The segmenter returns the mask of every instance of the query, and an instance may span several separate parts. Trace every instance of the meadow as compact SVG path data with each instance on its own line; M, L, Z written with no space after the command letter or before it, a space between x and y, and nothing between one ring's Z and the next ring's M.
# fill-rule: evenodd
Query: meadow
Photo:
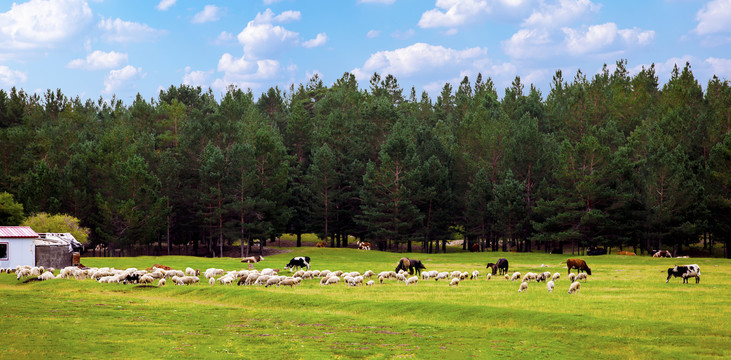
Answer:
M11 274L0 274L0 324L3 344L0 359L125 358L137 359L186 358L318 359L385 358L450 359L481 358L694 359L731 358L731 260L714 258L668 259L611 255L584 257L593 271L577 295L569 295L565 259L577 256L536 253L498 253L400 254L349 249L296 248L291 252L268 257L255 268L282 268L292 256L310 255L314 270L375 271L393 270L400 256L421 259L429 271L481 271L479 280L463 280L458 287L449 287L445 281L424 280L407 287L392 280L372 287L320 286L318 280L305 280L299 288L207 285L153 287L132 285L100 284L92 280L54 280L24 283ZM247 268L238 258L158 257L82 258L83 265L95 267L146 268L158 263L179 269L216 267L230 270ZM510 260L510 272L547 271L562 273L553 293L547 293L545 283L530 283L527 293L517 293L519 284L500 277L485 280L485 264L503 256ZM665 283L668 266L696 263L701 267L701 283L682 284L680 277Z

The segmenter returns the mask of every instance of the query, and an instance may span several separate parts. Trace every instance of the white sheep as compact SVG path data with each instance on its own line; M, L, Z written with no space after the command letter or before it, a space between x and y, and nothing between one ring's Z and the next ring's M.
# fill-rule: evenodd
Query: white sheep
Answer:
M509 281L510 279L510 275L506 274L505 275L504 277L506 281Z
M42 281L45 280L55 279L55 277L52 271L47 271L45 272L39 276L38 275L38 279Z
M453 278L457 278L461 277L462 273L461 271L455 270L457 271L452 271L451 276Z
M210 277L212 278L209 278L209 285L211 285L211 286L215 284L216 280L214 277Z
M234 277L230 275L227 274L217 280L223 285L232 285L234 280Z
M267 275L263 275L263 274L259 276L254 283L254 285L263 285L273 276Z
M460 278L458 277L454 277L450 282L449 286L458 286L460 282Z
M576 281L583 280L587 281L588 279L587 274L585 273L579 273L576 277Z
M524 281L523 281L520 286L519 289L519 293L526 291L527 291L528 286L528 282Z
M470 278L471 279L477 279L479 276L479 272L478 270L474 270L471 275Z
M210 278L223 275L224 271L223 269L210 268L205 271L204 275L207 279L211 279ZM179 277L181 277L180 274Z
M268 287L274 285L279 285L280 282L286 278L287 277L272 276L272 277L268 279L265 285L265 287Z
M289 286L293 288L294 286L298 286L301 282L301 280L303 279L299 278L288 277L283 279L276 285L279 286Z
M151 284L154 280L154 278L153 277L146 274L142 276L141 276L138 281L139 284Z
M158 286L165 286L166 284L166 280L165 278L161 278L158 283Z
M514 272L510 279L511 281L515 281L521 278L521 273L519 272Z
M491 280L492 276L492 275L489 271L486 275L486 280Z
M396 276L396 280L399 282L406 282L407 279L405 275L400 273L399 272Z
M534 280L536 280L537 276L537 274L530 272L529 272L525 274L522 279L523 282L528 282Z
M199 270L188 267L185 270L185 275L194 276L199 275Z
M414 285L418 283L418 277L416 276L412 276L406 280L405 285L407 285L414 284Z
M326 285L332 285L337 284L340 280L341 279L337 276L332 276L327 279Z
M366 286L373 286L375 283L375 281L373 280L369 280L366 284Z
M570 273L568 278L570 282L574 282L576 278L576 274L572 273Z
M556 272L557 273L554 273L552 277L552 281L554 281L554 282L558 280L559 278L560 280L560 273Z
M305 273L305 271L300 269L301 270L296 271L292 276L293 277L303 277Z
M369 270L366 270L363 275L364 279L369 279L373 276L375 275L373 271Z
M553 291L554 287L554 280L553 282L552 280L547 282L547 289L550 294Z
M384 278L385 280L384 276L380 275L381 276L378 276L379 283L382 284L383 284Z
M571 284L569 289L568 294L576 293L578 294L580 290L581 286L581 283L577 281Z
M442 273L438 273L436 277L435 275L435 281L437 281L441 279L447 280L448 279L450 275L449 272L440 272Z

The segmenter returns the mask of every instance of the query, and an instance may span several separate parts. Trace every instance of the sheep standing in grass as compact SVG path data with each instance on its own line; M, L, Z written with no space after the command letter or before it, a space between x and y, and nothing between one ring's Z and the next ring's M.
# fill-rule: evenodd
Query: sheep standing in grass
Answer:
M505 277L504 275L506 281L509 281L510 279L510 275L506 274L505 273Z
M337 284L340 280L340 278L336 276L332 276L328 278L325 285L332 285Z
M418 282L418 278L417 276L413 276L409 278L408 278L405 283L406 285L407 286L411 284L412 284L416 285Z
M581 286L581 283L577 281L571 284L569 289L568 294L576 293L578 294L580 290Z
M450 287L453 286L458 286L460 282L460 278L459 277L455 277L454 279L453 277L449 285Z
M45 272L39 276L38 275L38 279L42 281L45 280L55 279L55 277L52 271L47 271Z
M521 293L527 291L528 285L529 284L525 281L523 281L520 286L519 289L519 293Z
M547 288L549 293L551 293L553 291L554 287L554 280L553 282L552 280L547 282Z
M435 281L437 281L441 279L447 280L448 279L450 275L449 272L440 272L442 273L438 273L436 277L435 275Z
M576 278L576 274L572 273L570 273L568 278L570 282L574 282Z
M200 271L197 269L195 269L188 267L185 270L185 275L192 276L196 276L200 274Z
M209 285L211 285L211 286L215 284L216 280L214 277L211 277L209 280Z
M471 273L470 279L477 279L479 276L479 271L475 270Z
M373 280L369 280L366 284L366 286L373 286L375 283L375 281Z
M576 277L576 281L578 281L582 280L587 281L588 279L587 274L585 273L579 273Z
M486 280L490 280L492 276L492 274L488 272L486 275Z
M511 281L515 281L521 278L521 273L519 272L515 272L510 279Z
M139 278L139 284L151 284L154 280L154 278L153 277L146 274Z
M166 284L166 280L165 278L161 278L158 283L158 286L165 286Z
M552 281L554 281L554 282L558 280L559 278L560 280L560 273L556 272L557 273L554 273L552 277Z

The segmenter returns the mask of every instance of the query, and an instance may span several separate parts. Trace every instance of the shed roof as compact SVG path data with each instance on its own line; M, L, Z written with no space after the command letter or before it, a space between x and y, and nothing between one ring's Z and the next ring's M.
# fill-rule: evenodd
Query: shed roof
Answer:
M0 226L0 238L37 238L40 236L28 226Z

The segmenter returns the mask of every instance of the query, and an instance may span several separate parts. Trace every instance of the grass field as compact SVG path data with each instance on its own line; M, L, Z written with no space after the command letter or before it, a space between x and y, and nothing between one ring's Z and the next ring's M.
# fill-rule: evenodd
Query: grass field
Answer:
M121 358L242 358L265 359L393 358L442 359L486 358L637 359L688 359L731 358L731 261L724 259L667 259L615 256L584 257L593 272L577 296L567 294L569 282L563 261L571 255L496 253L398 254L348 249L300 248L288 253L268 257L255 268L282 268L292 256L309 255L315 270L376 271L393 270L400 256L422 259L428 270L480 270L482 279L463 281L457 288L450 288L445 281L420 281L418 285L406 287L392 280L374 287L319 286L317 280L307 280L298 288L273 288L200 284L193 286L140 287L133 285L101 284L94 281L58 280L25 283L17 281L14 274L0 274L0 324L3 344L0 359ZM83 258L84 265L145 268L157 263L181 269L215 267L230 270L245 268L238 260L183 257L138 257L134 258ZM496 278L485 280L485 263L494 261L505 256L510 262L510 271L559 271L562 277L550 295L543 284L531 283L527 293L518 293L518 283ZM666 269L674 264L699 264L702 274L700 283L683 284L679 277L665 284Z

